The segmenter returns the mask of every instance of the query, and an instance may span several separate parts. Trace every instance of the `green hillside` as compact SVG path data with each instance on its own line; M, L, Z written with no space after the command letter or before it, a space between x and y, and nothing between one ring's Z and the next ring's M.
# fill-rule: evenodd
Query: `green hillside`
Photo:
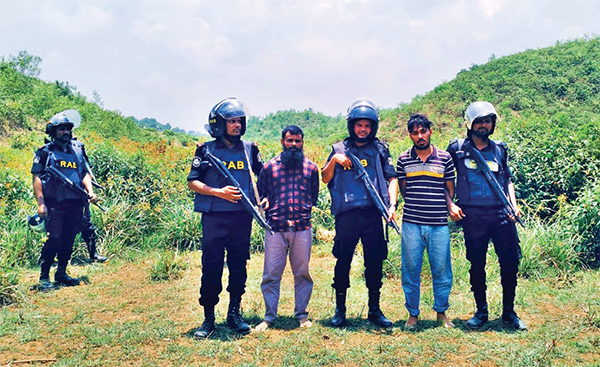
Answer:
M435 124L434 144L445 148L449 139L465 135L462 114L468 104L476 100L488 100L497 106L501 119L494 136L509 143L518 196L528 222L551 237L550 244L576 251L579 261L596 266L600 252L600 38L596 37L555 44L555 46L491 60L484 65L474 65L458 74L455 79L440 85L430 92L396 108L381 110L380 138L388 142L394 155L410 146L404 127L411 113L426 113ZM18 56L3 57L0 63L0 256L0 275L8 269L35 265L43 238L27 229L23 219L35 210L29 171L34 150L44 142L43 128L46 121L58 111L73 108L81 111L83 122L74 134L88 146L97 179L107 188L99 193L107 210L107 214L93 213L105 251L126 257L149 248L180 249L197 248L201 237L200 219L191 210L192 196L185 183L190 158L198 138L172 130L148 117L143 123L158 129L140 127L134 119L102 108L97 96L89 100L67 82L39 80L41 59L22 51ZM262 118L251 117L246 138L258 141L264 158L268 159L278 153L281 127L296 123L304 129L307 137L306 154L322 166L332 144L347 135L344 116L331 117L308 111L279 111ZM317 230L332 230L332 220L328 210L328 193L324 188L314 217ZM262 234L255 229L252 240L255 251L262 247ZM7 271L1 282L12 285L17 277ZM523 231L525 239L540 238L540 234L531 229ZM539 250L536 256L546 256L549 249Z

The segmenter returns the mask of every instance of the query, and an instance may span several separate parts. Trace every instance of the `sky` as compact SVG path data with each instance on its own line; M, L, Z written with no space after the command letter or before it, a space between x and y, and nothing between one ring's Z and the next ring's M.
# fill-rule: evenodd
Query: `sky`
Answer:
M15 56L22 50L42 58L40 79L67 82L91 101L96 93L104 108L140 119L147 117L187 130L203 131L211 108L222 99L233 96L245 103L251 116L263 116L282 110L312 110L332 116L343 114L354 99L367 96L382 108L393 108L429 91L474 64L484 64L489 60L578 38L600 35L600 0L234 0L0 0L0 56Z

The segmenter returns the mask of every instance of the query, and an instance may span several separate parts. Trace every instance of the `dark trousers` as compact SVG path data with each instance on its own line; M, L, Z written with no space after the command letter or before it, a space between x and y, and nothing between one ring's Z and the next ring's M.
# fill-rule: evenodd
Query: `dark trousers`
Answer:
M225 250L227 250L227 266L229 270L229 283L227 289L231 297L241 297L244 293L247 276L246 263L250 256L249 248L252 225L252 215L245 211L235 211L233 212L211 212L202 214L203 237L202 248L202 273L199 304L203 306L215 306L218 302L222 287L221 282L225 257Z
M42 272L47 272L54 261L57 256L59 266L66 266L71 257L75 236L79 232L83 213L84 202L80 200L70 200L66 199L60 202L48 199L46 203L48 210L48 218L46 222L46 227L48 234L48 238L42 249L40 261L42 268Z
M466 207L462 209L466 215L462 222L464 233L467 259L471 263L470 274L470 284L478 305L485 300L486 284L486 275L485 270L487 249L491 238L494 248L499 260L501 276L501 282L503 289L503 301L504 307L513 309L520 255L519 241L515 224L502 212L502 208L488 208Z
M334 270L334 277L332 287L341 293L351 286L349 276L353 255L359 239L363 246L366 285L369 291L377 291L382 287L383 265L383 260L387 258L387 243L384 236L382 218L380 213L374 206L364 209L353 209L337 214L335 218L335 228L336 232L332 254L337 258Z

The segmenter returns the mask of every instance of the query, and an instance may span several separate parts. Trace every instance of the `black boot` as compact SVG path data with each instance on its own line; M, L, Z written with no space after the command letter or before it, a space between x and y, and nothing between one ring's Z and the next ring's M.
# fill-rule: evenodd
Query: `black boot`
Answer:
M488 313L487 306L483 309L477 309L473 317L466 322L466 324L469 328L474 329L478 329L488 322Z
M215 321L214 306L205 306L204 309L205 318L203 323L199 329L194 333L194 337L198 339L205 339L209 337L215 329L215 324L214 326Z
M503 310L502 317L501 316L503 323L517 330L522 331L527 330L527 326L526 323L519 318L516 313L512 308L508 309L504 308Z
M227 320L226 320L229 327L233 329L236 332L243 335L250 333L250 327L242 318L240 313L240 309L241 297L231 297L228 311Z
M467 326L472 329L477 329L483 326L489 320L488 307L485 293L478 293L474 295L477 307L477 309L473 317L466 322Z
M386 328L392 326L392 322L384 316L379 306L380 296L380 291L369 291L369 300L368 304L369 308L368 316L368 320L377 325Z
M103 256L97 252L96 243L96 239L94 235L87 243L88 250L91 262L101 262L101 263L105 262L108 258L104 256Z
M39 281L38 290L44 292L53 290L55 287L53 283L50 280L49 272L51 267L52 263L42 259L41 262L41 271Z
M345 326L347 322L346 317L346 290L337 292L336 290L336 307L334 317L331 319L330 324L335 327L341 327Z
M61 264L59 263L57 270L55 274L55 280L59 285L64 286L76 286L80 284L81 280L81 279L77 278L73 278L69 276L66 272L66 264Z

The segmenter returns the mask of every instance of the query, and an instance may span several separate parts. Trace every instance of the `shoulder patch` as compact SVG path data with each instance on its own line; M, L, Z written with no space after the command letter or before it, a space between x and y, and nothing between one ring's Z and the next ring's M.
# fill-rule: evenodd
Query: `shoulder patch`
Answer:
M40 161L40 157L37 155L35 155L33 159L33 163L36 164L38 164Z
M200 167L201 161L200 157L196 156L193 158L192 167L196 168Z

